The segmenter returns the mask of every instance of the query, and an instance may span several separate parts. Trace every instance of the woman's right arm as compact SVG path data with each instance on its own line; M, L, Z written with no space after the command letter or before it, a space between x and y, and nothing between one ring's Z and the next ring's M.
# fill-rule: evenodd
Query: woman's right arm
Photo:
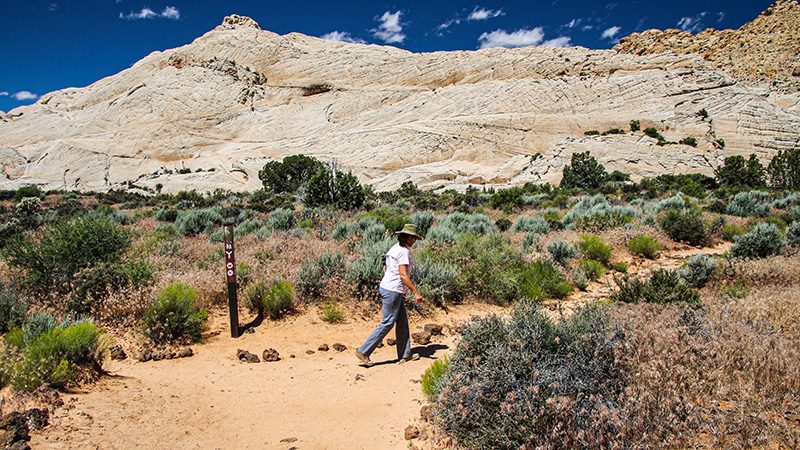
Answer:
M411 290L415 297L416 303L421 303L423 298L412 281L410 275L409 277L408 268L409 266L405 264L402 264L398 266L400 277L405 286L406 286Z

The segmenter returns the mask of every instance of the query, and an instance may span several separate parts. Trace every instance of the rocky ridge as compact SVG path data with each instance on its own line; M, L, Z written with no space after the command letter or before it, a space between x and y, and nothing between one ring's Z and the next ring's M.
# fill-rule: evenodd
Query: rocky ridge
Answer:
M256 174L265 162L301 152L325 160L335 159L378 190L393 189L409 179L424 187L509 186L531 181L559 182L561 170L573 152L589 150L609 168L631 172L635 178L673 172L712 172L726 155L755 153L766 160L779 150L800 146L800 93L776 93L741 81L694 54L652 53L635 54L605 50L536 47L414 54L394 47L333 42L294 33L282 36L261 29L251 18L230 16L218 27L185 46L151 54L128 69L83 88L70 88L44 95L37 103L0 115L0 188L7 189L30 183L53 189L106 190L114 188L181 190L252 190L261 186ZM585 136L588 130L626 129L634 118L644 127L655 127L672 143L692 135L699 142L696 147L678 144L661 145L641 132ZM314 84L326 84L331 90L308 90Z
M650 30L625 37L613 48L619 52L643 55L669 52L677 54L698 54L721 70L742 81L768 84L778 91L800 92L800 5L797 0L779 0L753 20L736 30L723 30L707 29L696 34L675 29L662 30Z

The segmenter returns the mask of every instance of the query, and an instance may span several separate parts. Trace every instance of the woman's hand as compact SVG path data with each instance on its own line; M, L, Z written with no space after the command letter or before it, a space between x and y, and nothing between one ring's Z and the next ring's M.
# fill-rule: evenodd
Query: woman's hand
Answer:
M418 292L415 292L414 294L416 302L416 304L421 304L423 299L422 295Z

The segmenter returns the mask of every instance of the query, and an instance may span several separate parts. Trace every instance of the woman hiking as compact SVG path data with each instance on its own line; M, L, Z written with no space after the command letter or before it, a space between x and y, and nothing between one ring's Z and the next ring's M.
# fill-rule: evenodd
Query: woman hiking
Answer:
M399 362L419 359L419 354L411 354L408 319L404 301L405 295L409 289L414 294L416 303L420 304L422 300L421 295L411 279L413 268L413 259L410 250L414 243L421 238L417 233L417 225L405 224L402 230L396 232L398 243L391 247L385 256L385 271L380 286L379 292L382 298L382 320L356 352L356 356L364 365L369 367L374 364L369 357L396 323L396 343Z

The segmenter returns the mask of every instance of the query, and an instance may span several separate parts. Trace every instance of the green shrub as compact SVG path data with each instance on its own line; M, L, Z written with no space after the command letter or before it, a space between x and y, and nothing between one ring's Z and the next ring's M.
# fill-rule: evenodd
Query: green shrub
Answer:
M34 185L25 185L18 188L15 193L14 198L14 202L19 202L25 198L42 198L43 194L39 187Z
M679 141L680 144L696 147L698 143L696 138L690 136L685 138L684 138Z
M522 231L530 233L545 234L549 233L550 229L548 221L543 216L534 216L530 217L526 216L521 216L514 226L514 231L518 232Z
M680 242L685 242L694 246L699 246L705 243L707 239L707 230L698 211L694 210L688 210L684 211L678 210L670 210L660 219L660 226L669 237L675 241Z
M527 233L522 241L522 246L524 251L538 251L540 247L540 242L539 235L535 233Z
M743 156L739 155L732 156L725 158L722 166L718 167L715 171L715 176L719 185L723 187L731 187L743 189L756 189L766 186L765 179L765 170L763 166L757 158L755 154L751 154L746 161Z
M796 221L789 225L786 233L786 237L788 245L792 247L796 247L800 246L800 221Z
M504 232L510 229L513 224L512 223L508 218L504 216L495 221L495 224L499 230L499 231Z
M296 283L302 295L307 298L312 299L319 298L328 282L329 278L338 275L344 275L346 272L346 264L343 256L340 253L332 254L325 251L317 260L303 264L297 278Z
M713 275L717 267L717 260L705 254L697 254L690 258L682 268L679 273L684 280L693 287L700 289L706 285Z
M323 164L315 158L300 154L287 156L281 162L273 161L269 162L260 170L258 175L264 186L265 191L277 193L293 193L306 184L310 179L314 175L324 168Z
M321 309L321 319L327 323L334 324L343 322L345 317L345 313L343 309L339 307L337 303L333 302L327 302Z
M552 258L555 262L565 268L569 263L569 261L577 256L577 251L573 245L564 240L557 240L552 242L548 245L547 249Z
M447 357L443 357L434 361L433 364L426 369L421 378L421 388L424 395L430 399L435 398L439 392L439 386L443 377L447 370L449 365L449 360Z
M472 234L462 234L443 254L444 260L456 264L460 272L457 278L458 290L465 295L473 295L477 298L495 304L507 304L519 297L519 284L518 277L524 266L522 256L511 244L508 240L501 235L494 233L483 236L479 236Z
M629 126L630 124L630 129L633 133L634 132L640 131L640 121L638 120L631 120Z
M591 235L582 235L579 239L577 247L586 258L598 261L607 266L609 263L612 251L612 247L604 241L599 236Z
M180 283L173 283L165 288L160 294L157 301L146 312L142 323L144 332L152 341L158 343L188 340L195 343L201 339L201 334L206 325L208 314L205 310L197 307L196 302L197 292L193 287Z
M531 266L523 270L519 276L519 287L522 298L531 301L538 301L550 298L563 299L572 291L573 287L553 265L546 261L539 260L534 262Z
M602 263L598 261L591 259L582 259L578 262L578 266L590 281L595 281L602 277L605 273L605 269Z
M575 420L577 411L604 411L620 389L621 369L615 362L615 353L621 350L621 334L601 308L586 308L555 324L534 306L525 304L517 308L507 322L497 316L475 319L464 327L462 337L434 394L436 422L464 448L503 449L534 448L555 443L564 448L582 448L581 441L576 436L602 433L596 430L597 422L589 420ZM561 405L569 405L566 412Z
M722 232L722 236L726 241L733 242L737 238L745 233L745 231L742 227L735 225L731 224L723 225Z
M86 322L76 324L52 327L29 340L20 339L23 333L20 329L13 330L5 336L6 345L13 345L19 351L7 368L3 367L4 377L8 379L16 390L34 391L43 385L61 388L76 380L79 367L101 368L103 348L100 344L101 331L93 324Z
M223 217L218 207L211 207L213 208L195 209L178 212L175 222L175 229L182 235L187 236L191 236L199 234L212 232L222 225L223 221Z
M644 257L650 259L655 259L655 258L660 250L660 247L657 240L650 236L644 235L636 236L628 242L628 248L631 254Z
M439 219L438 226L430 230L426 238L436 244L442 244L454 241L464 234L468 233L478 235L482 235L494 232L498 230L496 226L487 215L477 213L469 214L457 212Z
M524 204L522 188L510 188L508 189L501 189L492 194L489 199L489 205L494 209L513 209L522 207Z
M420 291L424 298L432 300L436 305L442 305L447 302L458 301L461 297L457 280L459 275L459 269L451 263L444 261L434 259L429 253L421 252L416 258L412 276L413 281Z
M566 225L572 225L575 229L590 231L599 231L610 228L621 226L633 220L637 216L637 212L633 207L625 205L613 205L601 194L584 197L564 215L562 222Z
M365 191L355 176L350 172L343 172L333 167L330 169L324 168L319 171L309 179L304 201L307 206L312 207L331 205L343 210L349 210L358 208L362 206L366 197Z
M295 294L293 286L290 282L283 280L276 280L271 284L269 288L265 293L263 300L265 314L271 319L276 320L293 311L294 309L294 300Z
M611 262L610 267L611 269L617 272L623 273L627 273L628 268L628 264L622 261Z
M615 277L618 290L609 297L614 301L629 303L656 303L660 304L685 303L695 308L701 305L699 293L693 289L684 281L679 272L662 269L657 269L652 272L651 278L645 281L641 279L632 279L627 276L620 279Z
M751 216L765 217L771 212L771 201L768 193L760 191L750 191L748 192L741 192L735 195L729 202L727 209L727 213L736 216L744 217Z
M283 208L278 208L272 212L267 220L266 226L272 230L290 230L294 226L295 220L293 212L291 210Z
M350 264L348 268L347 281L353 285L356 292L361 295L371 295L376 291L384 272L384 258L387 251L393 246L396 241L387 237L382 241L365 246L362 256Z
M8 287L5 287L0 284L0 333L5 333L14 328L21 327L26 318L27 312L27 303L24 299L19 297L15 291Z
M433 213L429 211L421 211L414 214L411 219L411 223L416 224L418 233L422 236L425 237L430 229L435 219L435 217Z
M773 189L786 190L800 190L800 148L795 148L787 151L780 150L772 159L767 169L769 177L770 185Z
M781 253L784 249L786 245L786 240L781 234L777 226L770 223L758 223L750 231L737 238L731 248L731 254L736 257L741 258L763 258Z
M3 249L3 255L10 267L24 271L26 283L31 290L39 295L58 294L65 294L69 292L70 284L78 272L98 266L104 263L110 264L118 262L122 254L131 246L131 235L129 231L117 224L105 219L77 219L69 222L60 222L45 230L38 241L18 237Z
M588 152L582 152L573 153L571 157L571 163L563 168L563 174L560 186L563 188L575 188L587 190L600 188L605 181L607 176L606 169Z
M264 299L267 295L269 288L263 280L259 280L254 283L250 284L247 288L244 295L245 301L245 305L251 313L263 314L264 310Z
M58 326L57 322L54 316L48 312L44 311L38 311L29 317L26 323L22 327L24 341L25 345L33 341L40 336L50 332Z

